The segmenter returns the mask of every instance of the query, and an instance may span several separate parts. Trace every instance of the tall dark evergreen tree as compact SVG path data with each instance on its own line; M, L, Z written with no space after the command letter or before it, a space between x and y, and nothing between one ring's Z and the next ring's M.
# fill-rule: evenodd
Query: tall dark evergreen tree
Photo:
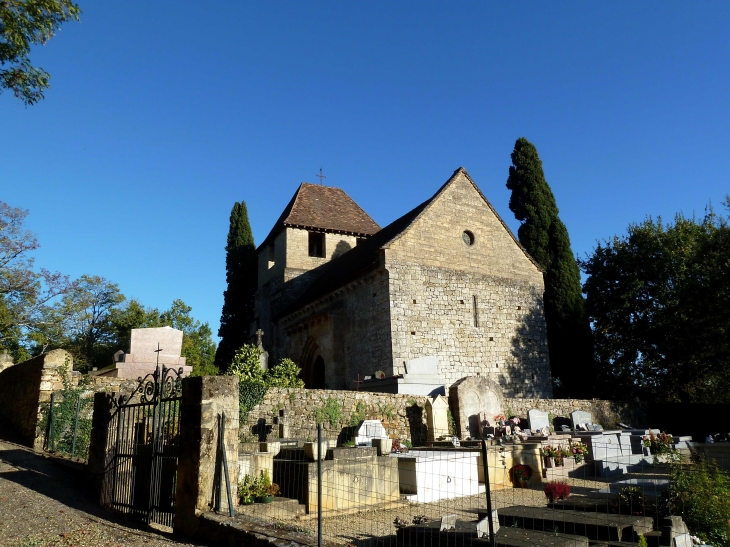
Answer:
M222 338L216 351L215 364L222 371L226 371L233 359L235 351L249 341L249 329L254 316L253 299L257 284L257 265L254 240L250 226L245 202L234 203L231 215L226 250L226 270L227 288L224 292L224 302L218 335Z
M567 229L558 216L558 208L553 194L545 178L541 161L534 145L524 138L518 138L511 156L513 165L509 169L507 188L512 191L509 204L510 208L521 223L518 232L519 241L545 271L545 290L544 299L552 377L560 380L562 395L587 394L585 390L591 388L594 369L589 326L585 310L585 304L581 291L579 266L572 252Z

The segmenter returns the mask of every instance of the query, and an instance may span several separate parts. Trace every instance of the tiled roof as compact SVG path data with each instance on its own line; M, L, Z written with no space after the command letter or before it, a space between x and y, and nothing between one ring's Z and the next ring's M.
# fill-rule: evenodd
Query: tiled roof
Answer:
M517 239L473 181L464 168L460 167L438 191L430 198L339 257L326 263L314 270L319 276L301 296L276 316L282 318L315 301L340 287L344 286L378 265L380 251L401 236L445 189L462 173L474 187L507 232L532 263L541 271L540 267L521 245Z
M266 238L258 248L266 246L282 228L287 226L366 236L372 235L380 230L380 226L341 189L304 182L300 186Z

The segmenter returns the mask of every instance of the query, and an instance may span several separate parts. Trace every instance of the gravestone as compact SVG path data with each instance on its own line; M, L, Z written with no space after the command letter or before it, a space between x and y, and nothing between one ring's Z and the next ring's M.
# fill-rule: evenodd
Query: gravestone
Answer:
M451 515L446 515L441 517L440 527L440 531L447 531L451 529L455 529L456 524L456 520L457 514L453 514Z
M449 405L446 398L439 395L432 400L429 398L426 403L427 422L428 432L428 441L435 441L441 437L449 435L448 412Z
M547 412L540 411L535 409L530 409L528 413L529 428L533 431L540 430L545 427L550 427L549 416Z
M484 537L485 538L489 538L489 524L488 517L486 516L477 523L477 537L480 538ZM495 535L498 531L500 527L498 517L497 510L492 510L492 519L493 531Z
M13 358L9 355L7 350L5 349L1 355L0 353L0 373L7 368L13 366Z
M379 420L364 420L358 431L355 442L358 445L364 444L371 445L374 438L385 438L389 436L382 424Z
M449 403L457 428L457 434L461 439L468 436L477 437L481 436L480 413L484 413L492 418L497 415L503 413L504 400L500 386L484 377L466 377L453 384L449 390Z
M689 533L685 533L675 536L673 539L672 547L693 547L693 543L691 537Z
M169 327L131 329L129 352L117 351L114 355L114 364L93 372L89 375L125 378L134 378L143 377L154 372L158 364L174 370L183 369L182 377L187 376L192 372L192 367L186 365L186 358L181 356L183 331Z
M591 413L585 411L577 410L570 413L571 423L573 430L578 430L577 426L580 425L587 426L584 430L588 430L588 425L591 424L590 430L593 430L592 423L592 417Z

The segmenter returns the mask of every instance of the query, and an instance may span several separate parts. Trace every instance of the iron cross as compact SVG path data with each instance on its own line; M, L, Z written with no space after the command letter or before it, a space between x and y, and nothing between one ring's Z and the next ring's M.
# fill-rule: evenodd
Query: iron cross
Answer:
M326 178L327 177L322 174L322 168L320 168L320 170L319 175L315 175L320 178L320 185L323 185L322 179Z

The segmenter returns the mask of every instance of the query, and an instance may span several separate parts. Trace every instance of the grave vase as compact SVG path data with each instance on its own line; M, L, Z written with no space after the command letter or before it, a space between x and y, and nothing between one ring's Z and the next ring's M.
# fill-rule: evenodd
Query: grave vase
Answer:
M546 457L545 460L545 468L554 468L555 466L555 462L554 458L550 457Z

